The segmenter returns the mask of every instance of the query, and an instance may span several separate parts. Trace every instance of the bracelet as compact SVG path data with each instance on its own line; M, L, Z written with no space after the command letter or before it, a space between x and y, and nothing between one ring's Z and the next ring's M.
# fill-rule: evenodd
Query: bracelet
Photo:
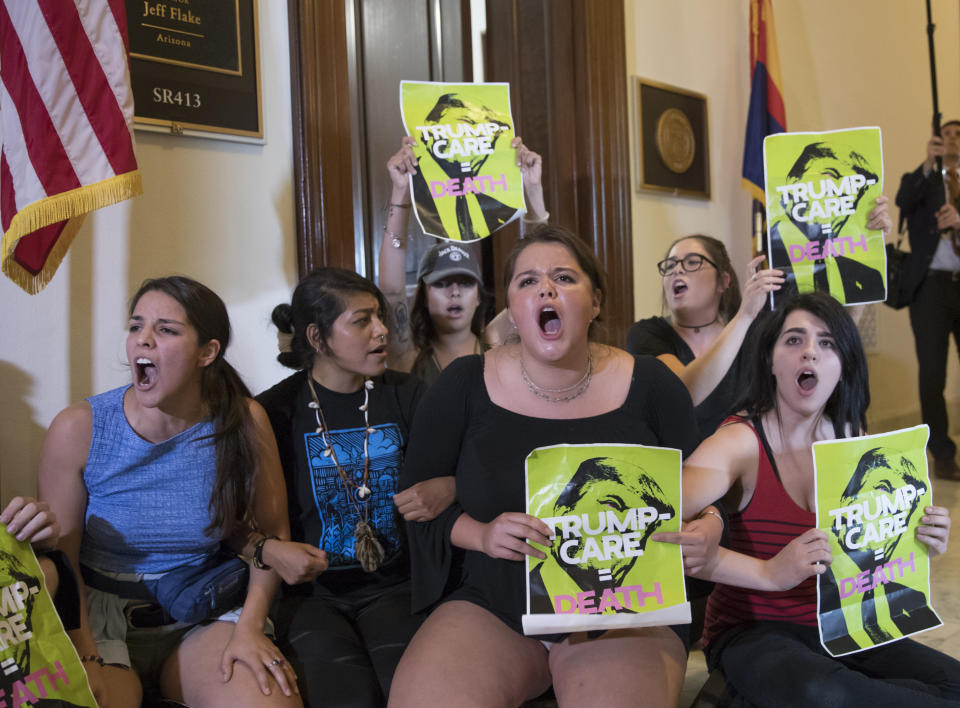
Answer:
M547 224L550 216L549 212L546 212L544 217L538 218L527 218L527 214L530 212L524 212L522 219L523 223L532 225L537 224Z
M81 663L95 663L102 667L104 666L104 661L101 656L93 655L79 657Z
M266 542L270 540L280 540L275 536L267 536L265 535L256 543L253 556L253 563L255 568L262 570L269 570L271 567L263 562L263 548Z
M388 228L384 227L384 235L391 237L391 243L392 247L397 249L401 248L405 244L406 236L401 237L401 235L389 230Z
M404 209L409 209L411 208L411 204L402 204L390 203L391 208L392 207Z
M697 517L697 519L701 519L708 515L712 515L718 518L721 522L721 528L724 529L725 525L722 515L716 511L711 509L704 509Z

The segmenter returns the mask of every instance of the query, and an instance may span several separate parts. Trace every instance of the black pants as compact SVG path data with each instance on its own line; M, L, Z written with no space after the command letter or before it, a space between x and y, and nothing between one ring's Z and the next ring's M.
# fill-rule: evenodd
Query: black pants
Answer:
M759 622L752 625L731 629L709 645L706 652L710 669L721 667L728 685L726 699L720 704L738 708L782 708L788 706L826 708L903 708L907 707L940 708L960 704L960 662L945 654L907 638L838 658L830 657L821 647L817 628L794 625L784 622Z
M335 595L316 585L313 596L293 596L281 598L275 603L273 614L280 646L297 675L300 692L307 708L359 707L377 707L385 705L394 672L404 650L422 622L422 617L411 615L409 581L372 592L364 590L346 595Z
M955 456L957 448L954 442L949 436L949 424L944 396L949 339L951 332L960 350L960 279L954 279L953 274L943 271L929 271L909 308L911 325L914 335L918 366L918 380L922 419L930 428L929 450L935 459L949 459Z

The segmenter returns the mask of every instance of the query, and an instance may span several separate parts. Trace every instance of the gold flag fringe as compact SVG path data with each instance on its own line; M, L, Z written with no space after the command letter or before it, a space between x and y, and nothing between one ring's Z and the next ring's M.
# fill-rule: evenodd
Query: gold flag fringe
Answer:
M68 221L48 256L41 271L35 274L23 268L11 255L2 261L2 272L24 291L31 295L37 294L49 283L65 256L75 236L84 222L86 214L82 214Z
M749 192L753 198L755 200L765 204L766 200L766 196L763 189L745 178L741 178L741 184L742 188Z
M29 294L37 294L49 283L66 254L70 244L81 226L86 213L142 194L142 181L139 171L133 171L40 200L29 205L15 215L2 240L2 272ZM14 249L21 238L49 225L61 221L69 221L48 256L40 273L34 275L18 264L13 257Z

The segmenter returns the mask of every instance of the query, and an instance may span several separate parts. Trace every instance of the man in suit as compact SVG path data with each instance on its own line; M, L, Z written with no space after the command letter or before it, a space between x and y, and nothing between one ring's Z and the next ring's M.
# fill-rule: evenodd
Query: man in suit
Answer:
M930 428L929 450L934 459L934 474L941 479L960 480L960 469L955 461L957 446L949 435L949 424L944 395L948 346L951 332L960 346L960 216L957 211L960 200L960 120L951 120L943 125L940 137L934 136L928 141L926 158L916 170L903 176L896 200L901 210L901 224L906 220L913 257L907 283L912 298L909 310L917 355L919 391L922 419ZM937 173L936 158L943 158L944 175Z

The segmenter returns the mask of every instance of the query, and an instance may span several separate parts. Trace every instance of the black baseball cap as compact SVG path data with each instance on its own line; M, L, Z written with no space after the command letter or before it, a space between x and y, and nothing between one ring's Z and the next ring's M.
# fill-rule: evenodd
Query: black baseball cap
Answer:
M443 242L435 245L426 253L421 262L418 272L418 279L428 285L453 275L463 275L471 277L479 283L482 282L479 263L474 254L467 248L452 242Z

